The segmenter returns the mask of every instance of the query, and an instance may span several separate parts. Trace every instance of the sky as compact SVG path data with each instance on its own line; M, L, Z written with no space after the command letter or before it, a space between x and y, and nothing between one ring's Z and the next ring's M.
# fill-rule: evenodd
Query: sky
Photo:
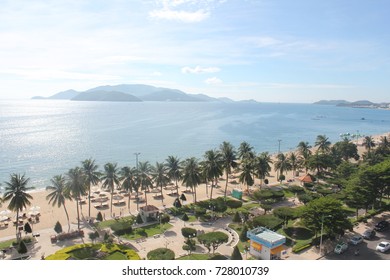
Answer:
M188 93L202 93L214 97L227 97L237 100L252 99L262 102L312 102L324 99L345 99L351 101L366 99L375 102L390 102L390 16L390 0L330 0L324 1L302 0L218 0L80 0L76 1L62 0L0 0L0 99L18 99L29 98L36 95L49 96L61 91L72 89L82 91L101 85L142 84L179 89Z

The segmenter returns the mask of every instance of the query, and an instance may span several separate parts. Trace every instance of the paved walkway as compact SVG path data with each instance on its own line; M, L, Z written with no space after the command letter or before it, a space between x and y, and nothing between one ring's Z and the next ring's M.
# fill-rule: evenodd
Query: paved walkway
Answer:
M228 257L230 257L234 247L238 242L239 238L235 231L228 229L228 224L231 223L231 218L223 218L219 219L213 223L208 223L194 222L192 223L184 222L176 217L172 217L170 223L174 226L162 234L146 238L144 242L139 242L132 240L119 239L118 241L129 244L135 249L142 259L145 259L148 252L154 249L164 247L171 249L175 252L176 257L187 255L189 253L182 249L185 239L181 233L181 227L191 227L196 229L200 233L214 231L221 231L226 233L229 237L229 241L218 248L217 252ZM50 237L55 234L54 229L46 229L35 233L40 235L36 237L33 245L29 247L29 251L26 255L21 255L14 249L7 251L3 259L13 259L28 256L29 259L40 259L44 256L50 255L61 249L75 244L90 243L91 241L87 235L95 230L85 220L81 224L81 228L85 233L84 238L80 238L64 241L60 241L52 244ZM194 253L206 253L209 251L198 243ZM0 238L0 241L8 240L14 238L13 236ZM71 230L77 230L77 224L71 224Z

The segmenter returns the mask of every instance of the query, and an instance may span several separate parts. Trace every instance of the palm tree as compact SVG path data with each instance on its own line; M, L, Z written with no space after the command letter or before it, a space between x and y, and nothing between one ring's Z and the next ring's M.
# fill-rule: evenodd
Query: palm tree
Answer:
M111 194L110 203L110 213L112 217L113 192L114 194L115 187L120 185L120 181L118 173L117 164L115 163L106 163L104 166L104 170L102 178L103 183L102 185L104 189L108 189L109 190Z
M296 153L292 152L291 152L288 157L288 159L291 165L291 169L293 173L293 176L295 176L296 169L297 170L300 166L301 162L299 158Z
M192 189L193 193L194 203L196 203L196 188L201 182L201 173L197 158L191 157L193 158L189 158L184 161L183 174L182 181L183 179L183 184L187 187L193 188Z
M128 208L130 214L130 209L131 193L136 190L136 186L135 188L136 182L136 176L137 170L134 168L130 168L132 167L124 166L126 167L122 167L119 173L120 173L120 179L122 182L121 186L128 192Z
M226 181L224 194L224 198L226 201L227 193L227 188L228 184L229 176L231 173L233 167L233 169L237 167L236 157L236 153L234 150L233 146L228 142L224 141L220 146L220 151L222 156L223 166L226 176Z
M74 168L69 170L67 174L66 175L67 186L66 186L69 190L71 197L76 200L77 218L78 226L78 230L80 230L80 216L79 205L80 197L86 195L86 178L81 168L80 167L76 167Z
M305 168L306 172L306 174L309 168L308 163L309 165L309 159L312 153L310 149L313 148L308 144L310 143L301 141L300 143L299 141L298 147L297 145L299 155L301 156L301 163Z
M292 169L291 164L287 157L283 153L279 153L277 156L277 160L274 165L275 169L276 170L280 172L279 178L277 178L279 181L280 176L283 175L284 171L288 171Z
M371 152L371 148L375 147L376 145L373 138L370 136L365 136L363 140L363 141L362 145L369 151L367 152Z
M178 180L180 180L182 176L182 168L180 162L180 160L176 157L172 156L168 156L167 160L166 158L167 172L169 179L175 181L175 185L177 193L177 195L179 195L178 188Z
M387 136L381 136L380 139L379 147L380 146L386 149L390 147L390 143Z
M316 139L315 146L315 147L319 147L317 148L317 152L319 152L326 153L330 151L331 142L330 142L328 137L325 136L327 135L318 135Z
M271 165L269 164L273 163L271 157L268 152L264 152L255 158L254 163L254 172L257 177L261 180L261 185L263 184L263 180L268 176L270 175L271 167Z
M245 141L241 143L238 149L238 156L240 160L247 159L245 158L253 159L255 156L253 149L254 151L254 149L250 144Z
M46 190L52 191L46 197L47 201L48 199L50 204L51 203L53 207L57 205L59 209L62 205L63 207L67 218L68 224L68 233L70 230L70 222L68 212L66 206L66 200L72 200L69 189L67 188L66 183L65 177L61 175L56 175L49 181L51 181L51 185L46 187Z
M9 201L8 209L12 211L16 211L16 220L18 221L19 212L23 210L27 206L31 205L30 199L34 198L27 192L33 189L33 187L27 187L28 181L29 183L30 178L26 178L24 174L22 175L14 173L10 177L10 182L4 182L6 186L3 198L3 202ZM19 243L20 237L20 233L18 232L19 226L18 222L16 224L16 238Z
M152 170L150 163L147 161L145 162L140 162L139 165L138 172L139 178L139 184L141 188L142 191L143 189L145 196L145 204L148 205L147 198L147 191L148 193L150 187L154 187L153 186L152 180L150 175Z
M239 178L239 182L247 186L247 192L249 195L249 186L252 186L254 183L253 175L254 169L254 165L252 160L248 158L244 158L246 159L243 159L240 166L241 172Z
M156 184L157 187L160 187L160 194L162 199L162 203L164 206L163 187L164 187L170 182L169 177L167 174L167 168L163 163L159 163L157 161L155 167L152 168L152 175L153 179Z
M100 182L100 178L101 174L97 171L98 167L99 166L95 164L95 160L89 159L87 159L82 162L82 169L86 177L86 182L88 186L88 216L91 217L91 187L92 185L96 185Z
M202 165L206 176L206 179L211 181L210 201L212 199L213 189L214 188L216 187L218 179L223 173L223 163L221 154L214 150L208 150L207 152L206 150L204 157L204 161Z

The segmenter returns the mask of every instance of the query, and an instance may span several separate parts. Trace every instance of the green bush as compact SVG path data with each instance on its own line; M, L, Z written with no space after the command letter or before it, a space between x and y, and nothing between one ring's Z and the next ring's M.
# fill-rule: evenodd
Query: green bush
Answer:
M137 234L141 236L147 237L147 234L144 228L138 228L135 230L136 234Z
M252 225L255 227L262 226L270 229L275 230L280 227L283 223L283 220L273 215L264 215L256 217L255 217L252 222Z
M184 214L181 219L184 221L188 221L189 219L188 215L185 213Z
M58 234L63 232L62 226L60 222L58 221L57 221L54 228L54 231Z
M22 239L19 243L19 244L17 248L17 250L19 254L23 254L27 253L28 249L27 251L27 247L24 241Z
M132 232L132 228L131 224L122 223L118 222L110 226L115 235L120 235L131 234Z
M226 203L227 206L233 209L236 209L242 207L243 203L242 201L236 200L227 200Z
M147 257L148 260L173 260L175 259L175 255L173 251L167 248L159 248L148 252Z

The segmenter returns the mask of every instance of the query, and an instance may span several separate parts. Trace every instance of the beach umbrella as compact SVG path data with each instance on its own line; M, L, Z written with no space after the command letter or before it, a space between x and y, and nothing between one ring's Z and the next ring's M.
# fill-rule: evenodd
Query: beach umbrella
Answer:
M39 206L32 206L30 209L30 211L38 211L42 208Z
M115 200L119 200L123 199L123 196L121 195L114 195L113 198Z
M4 222L8 220L10 218L7 216L0 216L0 222Z
M12 213L10 210L6 209L1 211L0 212L0 216L7 216Z
M29 215L33 215L33 216L38 214L41 212L39 212L41 207L37 206L32 206L34 207L31 207L28 213Z

